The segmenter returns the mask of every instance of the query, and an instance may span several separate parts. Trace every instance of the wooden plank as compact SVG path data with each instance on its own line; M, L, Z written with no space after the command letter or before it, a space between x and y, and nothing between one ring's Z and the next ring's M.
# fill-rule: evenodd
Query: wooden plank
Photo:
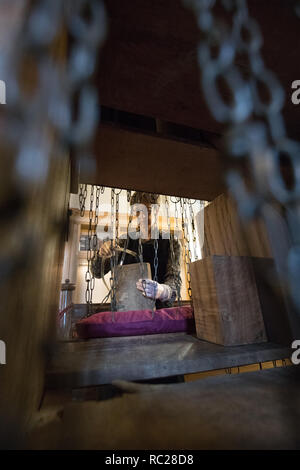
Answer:
M295 337L292 331L289 315L283 290L279 280L274 261L271 259L257 257L253 257L252 262L257 290L260 301L263 316L267 335L269 341L286 345L290 345Z
M268 337L270 341L286 344L291 344L292 336L289 316L284 298L284 292L280 283L273 256L266 226L263 220L258 218L244 225L239 218L235 202L229 194L223 193L204 208L204 233L203 256L218 255L251 256L253 268ZM282 242L283 233L279 222L276 238ZM203 218L203 213L197 215ZM275 233L273 228L271 232Z
M116 291L116 310L119 311L142 310L151 309L155 308L155 301L144 296L142 294L136 287L136 282L142 277L150 279L152 278L151 273L151 267L149 263L135 263L132 264L117 266L116 271L117 286Z
M135 190L140 190L163 194L210 200L214 198L224 190L222 179L221 161L218 152L212 148L187 143L162 137L158 135L150 135L109 126L102 126L98 133L95 145L95 153L97 157L97 170L94 175L87 178L81 173L79 182L99 184L107 186Z
M298 449L300 445L299 431L300 409L300 399L299 395L300 373L299 367L291 367L215 377L188 383L165 385L147 385L123 383L122 389L132 390L117 399L82 403L73 403L66 405L60 419L55 418L50 422L36 428L31 435L30 449L36 448L43 449L53 448L68 449L171 449L249 449Z
M191 281L197 336L202 339L225 345L232 345L247 344L266 341L266 334L262 314L251 258L230 256L213 256L191 263Z
M223 127L212 118L206 104L200 84L200 74L197 63L197 46L199 34L193 13L183 5L182 0L152 0L151 3L138 0L131 0L129 4L123 0L105 0L109 19L109 33L100 58L98 81L102 104L113 108L177 123L212 132L221 132ZM268 67L276 73L283 85L286 97L284 111L289 131L296 136L298 135L298 108L291 103L291 85L295 78L295 66L298 62L298 52L300 48L299 21L293 9L293 1L273 0L270 7L270 0L248 0L251 15L257 20L262 30L263 38L262 53ZM242 56L236 58L243 70L247 69L246 59Z
M22 433L27 427L33 413L37 410L41 400L44 385L46 356L55 332L55 320L58 307L63 255L63 231L67 215L69 163L67 156L57 149L54 142L50 153L45 160L45 167L40 175L34 171L31 179L28 171L34 163L27 160L26 176L22 176L22 171L17 171L17 158L14 154L18 149L18 144L10 147L5 138L2 138L0 167L1 183L0 205L2 209L1 228L1 274L0 291L1 303L0 326L0 337L6 344L6 365L0 366L0 448L13 448ZM2 55L11 54L10 47L16 44L20 27L23 25L24 17L29 2L21 0L17 2L0 2L0 13L1 23L0 46ZM66 45L64 34L60 34L56 44L50 47L54 57L60 56ZM28 61L24 66L24 75L23 86L34 83L32 62ZM7 109L5 105L0 110L4 123L7 118ZM39 131L45 132L46 128L43 119ZM28 137L33 129L27 129Z
M219 344L223 344L223 333L218 305L217 289L218 287L214 278L214 267L212 262L212 258L206 258L190 264L191 281L193 304L197 336L203 339Z
M262 219L257 219L243 226L238 215L236 204L232 197L226 193L220 195L204 208L204 235L203 256L218 255L250 256L259 257L272 258L271 250L266 228Z
M85 341L71 341L58 343L48 368L46 382L47 388L77 388L110 383L114 380L145 380L191 373L286 358L292 354L290 348L280 346L273 343L265 343L231 347L226 347L199 340L195 337L184 333L175 333L144 336L94 339Z

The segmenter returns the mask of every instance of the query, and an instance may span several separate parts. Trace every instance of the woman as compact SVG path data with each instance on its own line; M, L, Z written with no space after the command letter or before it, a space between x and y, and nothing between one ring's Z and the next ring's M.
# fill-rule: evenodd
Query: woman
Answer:
M157 244L155 238L151 238L151 221L153 209L153 204L158 210L159 204L159 196L143 192L135 192L130 201L131 205L138 204L142 204L147 208L148 214L148 224L144 224L145 220L145 210L139 211L140 225L139 229L140 236L138 239L134 236L136 232L131 232L127 235L127 239L120 239L118 245L119 246L136 253L140 258L142 254L142 262L150 264L152 279L140 279L136 284L137 289L141 291L146 297L156 300L156 308L171 307L176 298L180 296L181 281L180 270L181 251L179 242L174 239L174 233L170 234L169 238L163 238L163 233L159 230L159 237L156 236ZM110 257L113 255L111 247L111 242L107 241L102 245L96 258L92 263L92 270L95 277L97 278L101 277L101 270L102 260L104 263L104 275L111 269ZM137 257L125 251L118 256L123 262L123 264L130 264L139 262ZM148 225L147 230L141 230L141 226L145 227ZM157 253L158 265L155 261ZM157 271L155 268L156 263L157 265ZM155 281L155 272L157 275ZM143 235L144 238L139 238Z

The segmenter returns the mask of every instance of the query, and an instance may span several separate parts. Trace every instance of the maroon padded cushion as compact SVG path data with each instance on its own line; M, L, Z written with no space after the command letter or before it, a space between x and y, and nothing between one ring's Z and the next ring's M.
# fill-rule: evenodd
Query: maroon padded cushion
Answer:
M148 310L130 311L114 312L114 321L112 312L102 312L94 314L87 318L80 320L76 325L78 337L83 339L103 337L124 336L129 336L153 334L163 333L186 332L193 332L195 327L194 323L193 310L191 306L183 306L181 307L176 307L160 309L154 312L154 317L152 320L152 311Z

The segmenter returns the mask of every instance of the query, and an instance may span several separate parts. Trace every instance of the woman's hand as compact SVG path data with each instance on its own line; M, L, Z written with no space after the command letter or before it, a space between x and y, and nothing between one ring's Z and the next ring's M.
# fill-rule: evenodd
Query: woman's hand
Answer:
M139 279L136 284L137 289L141 291L145 297L153 299L158 299L162 301L166 301L170 299L172 295L172 290L169 285L164 284L160 284L157 282L150 279Z
M111 242L109 241L107 241L103 243L99 250L99 255L102 257L110 257L114 254L113 253L111 249Z

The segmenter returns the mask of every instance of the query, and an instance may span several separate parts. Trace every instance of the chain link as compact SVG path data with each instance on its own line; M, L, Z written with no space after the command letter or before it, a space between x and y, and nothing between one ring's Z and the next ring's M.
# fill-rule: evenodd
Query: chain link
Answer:
M186 207L187 203L185 198L180 198L181 217L182 225L182 230L184 242L184 258L185 262L186 272L188 287L188 294L190 298L191 300L192 298L191 282L190 267L191 260L190 241L188 229L186 226L186 221L188 220Z
M178 242L179 238L179 221L178 206L178 202L180 201L180 197L179 200L176 200L174 201L175 211L175 228L176 226L175 233L176 231L175 237Z
M111 190L111 248L112 256L110 257L111 273L110 281L111 295L111 312L115 312L117 307L116 304L116 281L117 283L116 274L116 252L114 242L114 234L115 210L115 190L113 187ZM114 315L113 318L114 320Z
M98 250L98 238L97 234L98 220L99 215L100 193L100 187L96 185L96 199L94 215L93 228L93 235L91 243L91 248L93 251L92 260L91 258L90 264L96 258ZM92 277L90 287L90 302L92 305L93 301L93 294L95 286L95 278L93 270L92 272Z
M91 83L98 56L98 50L106 35L106 14L101 0L67 0L63 2L56 0L38 0L29 3L24 24L20 31L22 37L15 41L15 46L11 48L11 55L4 58L2 78L10 85L8 91L8 104L6 108L6 118L5 135L1 136L6 149L2 156L10 146L15 159L10 167L14 173L13 180L18 182L18 187L23 194L24 207L30 183L42 186L46 180L50 163L50 155L58 156L69 155L70 149L77 165L87 173L94 167L94 160L88 151L98 120L97 90ZM89 243L87 252L88 264L86 279L88 286L94 287L90 272L91 252L91 213L89 213ZM80 215L84 216L87 193L87 185L80 185L79 196ZM34 72L35 85L29 88L24 85L24 77L29 69ZM68 56L62 54L62 43L66 41L68 35L72 36L71 47ZM91 303L91 293L88 287L86 294L86 302ZM75 119L73 110L76 101L78 105ZM89 21L86 20L84 11L89 10ZM55 44L59 42L60 52Z
M170 238L170 250L171 258L172 270L174 277L178 303L180 307L181 305L181 295L179 274L178 273L176 268L175 263L174 240L174 229L171 233L170 209L169 204L169 199L166 195L165 198L165 203L167 215L167 219L168 231Z
M154 213L154 230L155 234L154 239L154 281L156 281L157 283L158 277L158 267L159 263L158 256L158 239L159 235L158 226L158 217L159 207L156 203L155 205L152 205L152 206Z
M90 196L89 219L88 231L87 256L87 270L85 276L86 286L85 299L88 306L88 315L90 312L92 302L92 298L95 280L93 275L91 271L91 264L93 256L92 253L92 234L93 236L92 229L93 217L94 195L94 187L93 184L90 188Z
M15 155L15 159L9 167L21 193L24 207L28 198L30 184L43 186L49 173L50 157L56 158L69 155L71 150L76 164L88 174L95 163L88 150L98 122L98 113L97 90L90 82L95 69L98 55L98 50L105 37L106 31L106 14L101 0L67 0L63 2L56 0L39 0L28 3L24 25L20 30L20 36L15 42L15 46L10 49L10 56L3 57L3 78L8 85L8 104L6 108L6 119L5 134L1 136L1 143L5 142L3 156L9 151L9 155ZM91 303L91 293L90 289L93 285L90 269L91 255L91 213L89 213L89 243L87 252L88 264L87 272L85 276L88 288L85 294L87 304ZM84 217L87 192L87 185L80 185L79 194L80 215ZM33 71L35 86L24 86L24 77L29 72L31 77ZM68 35L72 37L68 54L61 54ZM89 21L85 19L84 11L89 10ZM78 102L76 119L73 111ZM98 33L91 36L91 30ZM30 242L24 237L28 246Z
M194 214L193 205L196 201L195 200L193 204L189 198L188 202L190 215L190 220L192 232L193 247L194 253L194 260L198 260L197 247L197 241L195 227L195 218Z
M79 194L79 198L80 216L83 217L84 217L85 209L85 205L87 194L87 184L80 184Z
M116 245L119 246L119 197L122 190L119 190L117 193L115 190L116 206L116 214L115 218L116 228L116 235L115 237L116 241Z

